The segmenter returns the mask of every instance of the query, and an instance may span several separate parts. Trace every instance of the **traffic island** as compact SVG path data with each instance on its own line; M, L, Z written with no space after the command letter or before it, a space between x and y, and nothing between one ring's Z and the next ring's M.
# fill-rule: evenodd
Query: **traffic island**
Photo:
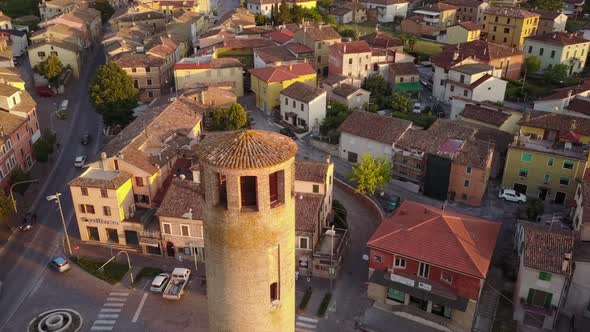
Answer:
M129 270L128 265L115 262L111 262L100 271L97 269L106 263L106 260L99 260L87 257L82 256L80 257L70 257L71 261L75 263L87 272L98 278L107 282L113 285L120 283L123 278Z
M76 311L69 309L65 309L54 309L41 313L30 322L27 331L30 332L48 332L52 331L67 332L74 332L79 331L83 323L82 316Z

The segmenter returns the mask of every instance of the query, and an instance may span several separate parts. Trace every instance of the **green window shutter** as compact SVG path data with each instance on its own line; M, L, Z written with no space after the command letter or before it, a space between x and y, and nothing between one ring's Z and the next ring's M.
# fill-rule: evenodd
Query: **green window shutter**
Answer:
M529 292L527 298L527 302L528 304L532 304L534 300L535 296L535 289L531 289L533 288L529 289Z
M544 306L547 308L551 307L552 297L553 294L551 293L546 293Z

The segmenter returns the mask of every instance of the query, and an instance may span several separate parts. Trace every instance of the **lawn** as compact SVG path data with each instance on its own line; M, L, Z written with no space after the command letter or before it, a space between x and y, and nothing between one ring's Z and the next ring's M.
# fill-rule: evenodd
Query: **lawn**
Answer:
M114 261L108 264L102 271L98 271L98 268L102 266L106 261L82 256L78 258L76 257L72 257L72 262L76 263L83 269L96 277L109 283L114 285L119 283L128 271L128 265L115 262Z
M162 269L158 268L144 267L139 271L135 277L135 282L138 282L140 279L145 278L151 279L155 277L161 273L164 272Z

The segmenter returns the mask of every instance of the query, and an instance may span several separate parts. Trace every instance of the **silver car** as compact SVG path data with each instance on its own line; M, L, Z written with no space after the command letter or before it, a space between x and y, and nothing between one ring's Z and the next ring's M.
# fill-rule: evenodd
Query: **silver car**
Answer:
M50 262L50 266L58 272L64 272L70 269L70 265L68 261L64 258L60 256L55 258Z
M159 275L155 277L151 284L150 289L150 291L161 293L164 289L168 283L170 279L170 275L166 273L160 273Z
M503 200L508 201L520 203L526 203L527 199L526 195L520 193L512 189L502 189L499 194L498 197Z

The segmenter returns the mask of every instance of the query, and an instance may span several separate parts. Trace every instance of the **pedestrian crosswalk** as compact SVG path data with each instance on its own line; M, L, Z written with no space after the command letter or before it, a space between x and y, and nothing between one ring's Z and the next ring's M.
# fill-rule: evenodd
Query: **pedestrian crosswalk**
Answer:
M297 332L309 332L316 331L317 327L318 319L316 319L304 316L297 315L296 317L295 330Z
M125 292L111 292L107 298L100 311L90 330L93 331L112 331L122 310L127 300L129 293Z

